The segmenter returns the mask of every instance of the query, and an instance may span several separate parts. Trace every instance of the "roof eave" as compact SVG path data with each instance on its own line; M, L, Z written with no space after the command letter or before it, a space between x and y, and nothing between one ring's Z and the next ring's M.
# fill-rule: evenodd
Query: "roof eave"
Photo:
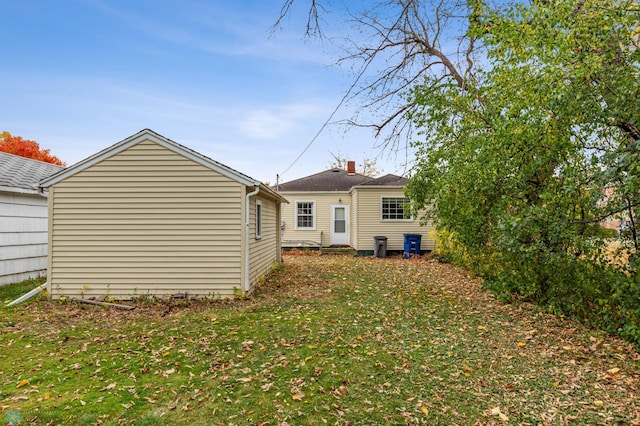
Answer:
M279 193L275 191L274 190L263 183L256 181L254 185L252 186L257 186L259 187L261 191L265 192L268 194L268 198L271 198L282 203L289 203L287 199L285 198Z
M386 188L394 188L403 189L407 186L405 185L357 185L352 188L352 190L355 189L360 189L367 188L365 189Z
M295 194L307 194L311 193L318 194L331 194L342 193L347 194L350 192L350 188L349 190L289 190L291 191L281 189L278 193Z
M4 186L0 186L0 192L17 193L21 194L34 195L39 195L45 197L47 196L46 193L43 193L35 189L30 189L14 187Z

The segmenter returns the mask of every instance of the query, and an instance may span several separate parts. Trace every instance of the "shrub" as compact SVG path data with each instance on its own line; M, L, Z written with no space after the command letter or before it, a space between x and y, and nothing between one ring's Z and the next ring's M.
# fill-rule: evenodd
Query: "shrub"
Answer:
M602 260L596 253L591 256L561 252L545 251L536 249L513 251L506 250L500 251L490 245L472 249L461 243L453 232L441 228L436 235L437 247L434 253L439 260L463 267L484 278L485 285L503 301L511 301L514 297L535 303L553 313L571 316L589 325L620 336L640 346L640 279L633 265L625 269Z
M592 259L577 258L565 253L548 253L533 260L521 257L509 259L507 264L487 282L488 287L498 294L509 292L544 307L551 312L574 317L587 324L621 336L636 344L640 344L640 283L636 274L629 274L608 264Z
M613 239L618 238L618 231L615 229L601 227L598 231L597 236L599 236L605 239Z
M492 250L491 247L479 247L469 248L462 243L454 232L444 228L434 231L436 243L436 248L433 253L440 261L453 264L467 269L474 274L481 277L486 278L493 276L500 265L498 253Z

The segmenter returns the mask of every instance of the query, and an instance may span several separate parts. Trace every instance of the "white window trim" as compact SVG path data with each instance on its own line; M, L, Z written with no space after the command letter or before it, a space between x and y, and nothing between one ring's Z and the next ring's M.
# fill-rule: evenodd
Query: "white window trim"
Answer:
M262 201L258 200L256 200L255 221L255 239L260 239L262 238L263 224L263 215L264 213L263 208ZM260 214L257 214L259 210Z
M412 214L410 218L404 219L385 219L383 216L383 200L386 198L399 198L408 199L406 196L402 195L382 195L380 198L380 221L383 222L414 222L414 218Z
M315 231L317 223L316 206L316 200L294 200L294 230ZM312 203L312 209L313 227L298 227L298 203Z

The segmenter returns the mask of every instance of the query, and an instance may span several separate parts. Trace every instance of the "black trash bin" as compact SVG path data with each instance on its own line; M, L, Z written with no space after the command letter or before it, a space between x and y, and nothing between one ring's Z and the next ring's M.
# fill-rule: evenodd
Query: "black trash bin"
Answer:
M386 258L387 237L385 236L374 236L374 256L380 258Z
M404 234L404 247L403 258L407 259L412 255L410 254L414 254L421 255L421 234Z

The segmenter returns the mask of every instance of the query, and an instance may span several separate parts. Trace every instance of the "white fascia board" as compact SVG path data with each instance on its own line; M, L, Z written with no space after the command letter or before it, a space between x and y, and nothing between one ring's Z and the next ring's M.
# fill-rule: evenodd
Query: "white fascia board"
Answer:
M19 194L36 195L40 195L46 198L46 194L43 194L36 190L32 190L28 189L13 187L4 186L0 186L0 192L15 193Z
M334 195L339 194L349 195L351 191L286 191L281 190L278 193L284 196L297 195L313 196L320 195Z
M404 191L406 187L405 186L391 185L372 185L368 186L365 184L352 187L349 193L352 194L357 191L362 190L402 190Z

